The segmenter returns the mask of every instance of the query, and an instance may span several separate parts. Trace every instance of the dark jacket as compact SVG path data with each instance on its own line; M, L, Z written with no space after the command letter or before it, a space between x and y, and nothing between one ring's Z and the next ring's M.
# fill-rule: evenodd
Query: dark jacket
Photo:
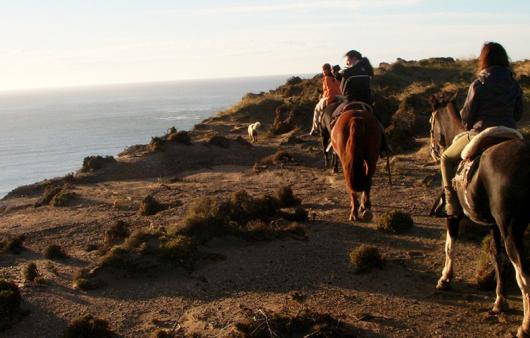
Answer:
M373 76L373 71L371 67L367 67L364 60L364 58L352 67L343 69L342 74L341 89L342 95L347 97L348 101L360 101L372 105L373 103L373 99L370 86L371 79Z
M516 128L516 121L520 120L523 112L522 103L522 91L511 70L503 67L491 67L481 72L477 80L472 83L469 89L466 101L461 111L461 116L465 129L479 132L489 127L496 126L505 126L511 128Z

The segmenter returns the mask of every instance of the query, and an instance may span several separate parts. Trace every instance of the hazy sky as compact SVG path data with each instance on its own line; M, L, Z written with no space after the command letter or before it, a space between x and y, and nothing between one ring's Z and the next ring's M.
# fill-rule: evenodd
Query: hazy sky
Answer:
M475 57L484 41L491 40L503 43L513 59L530 58L530 0L470 0L256 0L252 1L224 0L0 0L0 90L79 85L279 74L316 73L323 62L342 63L342 56L348 49L357 49L370 58L375 65L382 61L393 61L397 57L416 59L433 56Z

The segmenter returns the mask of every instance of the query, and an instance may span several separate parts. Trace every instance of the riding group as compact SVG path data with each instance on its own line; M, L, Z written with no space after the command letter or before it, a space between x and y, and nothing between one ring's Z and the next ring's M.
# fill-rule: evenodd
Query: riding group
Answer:
M454 276L453 264L460 220L464 217L489 227L493 236L491 248L497 283L496 298L492 311L497 314L506 308L506 303L502 267L502 256L505 251L515 270L517 282L522 294L524 313L523 321L517 333L518 337L530 337L530 267L524 255L523 237L530 220L530 146L524 140L516 125L523 115L522 91L514 76L508 55L502 45L493 42L483 44L479 59L477 77L470 85L464 105L460 111L456 108L455 97L443 103L432 97L433 111L431 118L431 155L440 162L443 190L437 207L433 208L432 214L441 215L446 218L447 232L445 250L446 257L442 275L437 284L438 289L448 289ZM327 64L323 66L323 96L315 109L311 134L321 133L326 167L328 166L328 153L333 149L331 166L337 171L336 155L340 160L351 201L350 221L370 220L370 188L380 154L390 152L376 108L370 87L374 72L370 62L357 51L353 50L345 54L346 69ZM362 193L360 204L355 193Z

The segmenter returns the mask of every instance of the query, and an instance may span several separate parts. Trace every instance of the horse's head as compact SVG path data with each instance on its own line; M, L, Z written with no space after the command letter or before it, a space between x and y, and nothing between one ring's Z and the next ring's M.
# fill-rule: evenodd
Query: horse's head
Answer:
M431 113L430 124L431 126L430 131L431 155L435 161L439 161L444 150L450 146L455 136L464 130L460 118L455 102L459 93L458 92L450 98L445 100L438 99L434 94L431 98L432 114Z

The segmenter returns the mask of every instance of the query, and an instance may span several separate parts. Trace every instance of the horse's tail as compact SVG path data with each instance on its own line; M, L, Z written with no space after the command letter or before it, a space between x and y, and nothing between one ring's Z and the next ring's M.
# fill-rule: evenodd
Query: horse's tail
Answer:
M362 143L366 132L365 120L361 118L353 118L350 122L350 134L347 143L348 155L352 157L348 160L349 174L348 181L349 179L349 186L355 191L362 191L366 190L366 171L363 147Z

